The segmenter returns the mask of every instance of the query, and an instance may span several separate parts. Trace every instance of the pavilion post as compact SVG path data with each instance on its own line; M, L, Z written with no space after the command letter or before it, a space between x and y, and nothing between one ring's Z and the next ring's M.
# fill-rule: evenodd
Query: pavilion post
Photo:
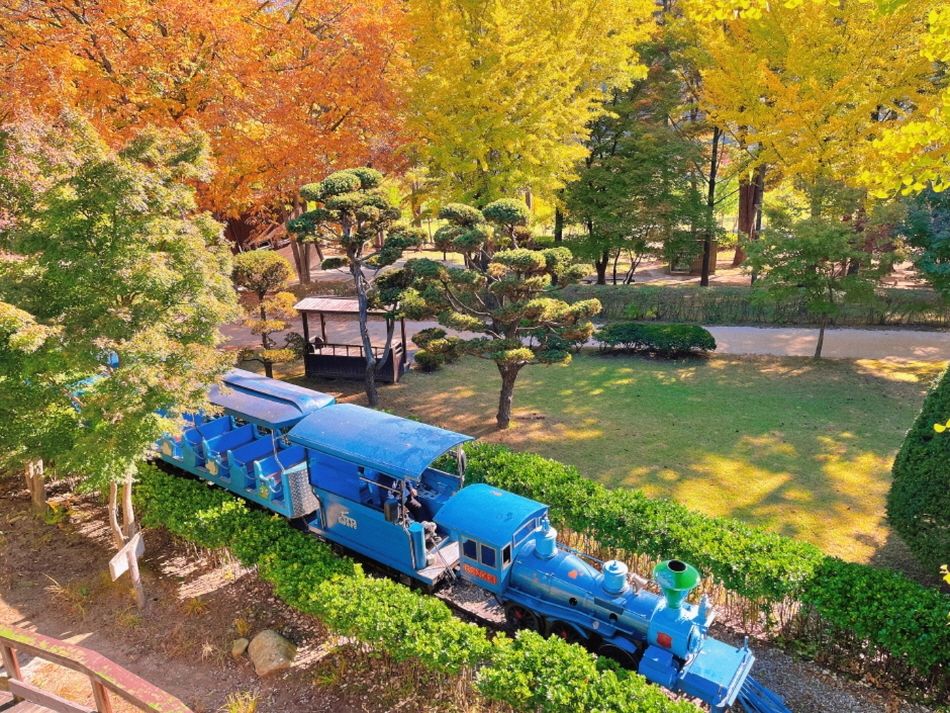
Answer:
M322 339L324 343L327 343L326 326L325 317L323 312L320 312L321 332Z
M305 353L307 348L309 348L310 340L309 334L308 313L306 312L302 312L302 323L303 335L305 342Z

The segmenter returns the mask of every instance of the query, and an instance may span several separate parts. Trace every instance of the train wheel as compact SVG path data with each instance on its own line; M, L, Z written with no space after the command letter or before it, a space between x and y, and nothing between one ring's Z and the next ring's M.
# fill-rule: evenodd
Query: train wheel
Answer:
M580 643L582 638L575 628L564 622L560 621L553 621L550 626L550 635L557 637L569 643Z
M624 668L632 670L636 670L637 664L637 660L631 653L611 644L605 644L600 646L597 652L600 656L612 659L618 663Z
M506 620L510 629L514 630L523 629L539 632L541 627L541 621L537 614L526 608L516 604L512 604L505 608Z

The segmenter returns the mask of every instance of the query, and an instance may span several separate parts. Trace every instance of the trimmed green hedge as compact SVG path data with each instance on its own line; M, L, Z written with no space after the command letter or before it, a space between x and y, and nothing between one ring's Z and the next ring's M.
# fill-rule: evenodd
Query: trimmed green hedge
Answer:
M561 295L568 303L596 297L602 304L601 316L610 320L630 319L729 325L735 324L810 325L818 323L800 297L790 297L779 302L753 300L751 288L742 286L716 286L635 284L618 286L572 285L563 289ZM901 325L939 327L950 327L950 303L931 291L889 288L877 290L875 302L866 305L845 304L832 323L843 326L896 326Z
M906 663L941 689L947 684L938 667L950 666L950 628L947 624L950 598L935 589L923 587L894 572L865 565L849 563L823 554L818 548L732 519L705 517L669 500L647 498L641 492L624 489L610 490L582 476L575 468L533 454L514 452L497 445L478 443L467 446L468 464L466 475L469 482L486 482L552 505L551 517L559 525L587 536L609 550L647 556L655 560L676 557L691 563L731 591L760 605L766 612L791 600L803 603L828 626L850 634L861 642L872 642L882 653Z
M337 556L328 545L290 526L282 517L253 508L229 493L196 480L174 477L150 466L142 469L135 495L145 526L160 527L202 547L227 548L246 566L257 566L260 577L272 584L278 597L297 609L319 618L332 630L385 653L397 661L417 662L442 676L475 670L477 687L485 697L507 703L519 710L573 713L578 710L626 713L697 713L692 703L672 701L638 674L620 669L614 662L595 657L578 646L524 631L514 640L502 635L490 638L484 629L456 618L444 603L388 579L367 576L353 560Z
M595 337L601 344L602 350L620 350L643 351L669 357L679 356L715 350L717 345L711 333L700 325L686 324L658 324L635 322L609 323L597 331Z
M917 418L907 434L893 466L893 481L887 504L888 519L923 565L936 572L941 565L950 564L950 432L936 433L934 424L945 424L950 417L950 369L943 374L927 397Z

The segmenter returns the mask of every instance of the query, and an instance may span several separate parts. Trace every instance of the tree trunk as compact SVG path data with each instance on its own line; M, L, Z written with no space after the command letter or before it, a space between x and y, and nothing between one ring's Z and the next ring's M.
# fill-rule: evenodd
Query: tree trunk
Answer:
M618 249L613 258L612 267L612 284L615 285L617 284L617 275L618 263L620 255L620 250Z
M819 333L814 356L815 360L821 358L824 339L827 322L827 316L822 316L819 329Z
M554 242L557 247L563 242L563 230L564 218L563 213L559 207L555 207L554 226ZM555 286L558 285L558 278L556 274L552 274L551 279L551 284Z
M719 162L719 146L722 133L718 127L714 127L711 149L710 169L708 179L708 184L706 212L706 224L704 229L703 254L700 285L705 287L709 285L709 280L712 262L715 258L712 254L712 244L716 186Z
M394 319L387 319L387 325L386 340L383 353L380 360L380 363L385 364L388 360L392 350L392 340L394 335L396 320Z
M360 262L352 256L350 260L351 272L354 278L358 301L360 334L366 360L365 379L365 388L369 406L375 409L379 404L379 400L375 377L375 373L377 362L373 353L371 340L368 329L368 299Z
M123 486L122 513L123 527L126 538L131 537L137 528L132 497L133 479L131 475L128 475Z
M35 514L39 516L44 516L48 513L48 508L45 485L44 468L44 463L42 459L38 459L31 462L29 466L29 471L31 483L30 488L32 508Z
M291 250L295 268L300 284L308 284L311 282L311 243L302 243L292 236L291 241ZM318 254L321 253L318 246Z
M116 482L112 481L109 487L108 514L110 529L112 533L114 542L117 548L120 549L125 545L125 538L121 526L119 525L118 512L119 507L118 502L118 486Z
M606 271L609 264L609 257L610 259L609 251L605 250L599 258L593 262L597 273L597 285L606 285Z
M507 429L510 424L514 387L521 365L507 365L497 364L502 379L498 411L496 417L497 425L499 429Z
M739 191L739 206L737 232L738 238L735 256L732 264L734 268L739 266L746 260L746 252L743 248L743 240L757 240L761 227L762 207L764 196L766 165L762 164L756 167L751 181L744 177L741 181Z

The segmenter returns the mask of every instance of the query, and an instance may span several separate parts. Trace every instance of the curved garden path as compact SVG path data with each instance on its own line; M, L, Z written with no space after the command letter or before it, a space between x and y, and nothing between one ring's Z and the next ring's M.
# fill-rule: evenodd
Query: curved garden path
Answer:
M950 331L928 331L908 329L874 329L836 328L827 330L822 355L831 358L864 359L895 358L932 361L950 359ZM817 329L800 327L709 326L709 330L717 341L717 353L731 355L809 356L813 354L818 333ZM329 321L327 327L328 339L333 342L358 344L360 340L357 323ZM226 347L234 349L259 345L259 338L239 324L225 326ZM426 327L437 326L435 322L406 322L406 329L409 336ZM385 333L382 323L373 323L370 328L375 341L383 341ZM303 331L298 318L293 324L292 331Z

